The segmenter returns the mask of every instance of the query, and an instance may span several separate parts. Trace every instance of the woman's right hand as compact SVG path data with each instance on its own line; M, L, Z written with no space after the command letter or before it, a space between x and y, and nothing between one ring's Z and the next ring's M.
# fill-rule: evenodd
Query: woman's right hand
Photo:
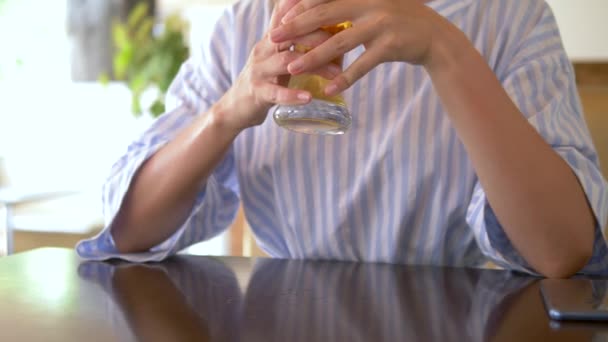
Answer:
M223 125L237 131L263 123L270 108L276 104L304 104L311 101L311 95L309 91L286 88L290 78L287 65L303 55L303 53L292 51L291 46L296 45L314 48L332 36L320 29L312 33L278 45L270 40L268 33L256 44L250 53L248 60L236 81L216 105L216 113L220 115ZM269 31L278 26L282 17L298 0L279 0L272 17ZM332 79L343 71L336 64L329 64L313 72L328 79Z

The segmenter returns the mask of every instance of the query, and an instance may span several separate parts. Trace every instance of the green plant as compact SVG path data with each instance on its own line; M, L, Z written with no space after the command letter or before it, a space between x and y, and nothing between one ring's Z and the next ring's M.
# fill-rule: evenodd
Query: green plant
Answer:
M188 25L177 15L171 15L164 20L162 30L159 34L154 34L154 18L149 14L149 9L147 3L139 3L129 14L127 20L123 22L116 20L112 27L112 36L116 50L113 58L114 79L126 81L132 95L132 112L137 116L142 115L141 97L144 91L152 87L158 90L157 97L147 110L153 117L157 117L165 111L164 99L171 82L176 75L182 63L188 58L189 52L185 37ZM107 75L102 75L101 82L107 82Z

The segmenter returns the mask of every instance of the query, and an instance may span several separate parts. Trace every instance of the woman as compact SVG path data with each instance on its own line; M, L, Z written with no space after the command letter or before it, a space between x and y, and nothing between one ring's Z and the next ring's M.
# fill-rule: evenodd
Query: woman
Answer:
M463 0L334 0L284 0L275 8L266 0L246 0L233 6L220 20L209 44L202 49L201 58L186 62L171 89L173 108L157 121L115 165L103 191L107 228L97 237L76 247L82 257L96 259L120 257L133 261L159 260L193 243L215 236L229 225L241 200L260 247L274 257L477 266L489 259L506 268L553 277L566 277L578 272L592 274L607 273L608 256L601 227L607 215L607 187L599 172L597 158L584 121L570 65L563 48L554 18L545 1ZM353 117L353 126L343 138L294 134L265 119L273 104L306 103L312 99L308 92L283 88L284 75L316 72L333 80L325 90L328 95L343 92ZM354 26L327 39L317 28L350 20ZM286 48L295 43L316 47L303 56ZM345 53L345 71L331 67L330 60Z

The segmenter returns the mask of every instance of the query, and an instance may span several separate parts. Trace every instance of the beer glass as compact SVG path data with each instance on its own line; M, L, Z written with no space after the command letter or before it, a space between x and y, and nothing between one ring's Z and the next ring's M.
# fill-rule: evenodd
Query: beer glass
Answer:
M324 90L330 81L318 75L308 74L302 74L300 75L292 75L288 84L288 88L306 90L310 92L312 96L312 100L308 104L300 105L278 105L274 111L273 116L276 123L280 126L293 131L309 134L328 135L338 135L343 134L347 131L351 124L351 116L342 95L326 96ZM335 34L352 26L351 22L345 22L332 26L322 27L321 29L331 34ZM300 46L293 46L295 50L301 52L307 52L311 48ZM342 56L331 62L342 67L343 58Z

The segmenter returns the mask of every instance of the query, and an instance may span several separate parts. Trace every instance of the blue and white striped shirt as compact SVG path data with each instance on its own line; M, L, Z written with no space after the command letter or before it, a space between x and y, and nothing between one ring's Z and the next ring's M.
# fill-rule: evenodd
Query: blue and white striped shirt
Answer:
M87 260L119 257L133 261L160 260L192 244L216 236L230 225L241 201L258 244L271 256L285 258L331 259L374 262L478 266L489 260L507 268L529 272L533 271L512 246L490 207L466 152L438 98L430 79L422 67L397 62L381 64L344 93L353 118L352 127L343 137L299 135L279 127L270 119L241 133L221 163L201 189L189 218L169 239L145 253L119 255L108 231L132 179L141 164L171 139L195 117L202 114L226 92L242 70L252 48L267 30L272 8L271 0L244 0L232 6L220 19L210 40L181 69L170 90L168 111L128 148L127 152L114 166L103 191L104 213L107 225L101 234L76 246L78 253ZM604 224L608 213L608 188L598 168L598 159L585 123L571 65L564 50L555 20L544 0L515 1L503 0L435 0L426 4L462 29L485 58L517 106L548 143L566 160L580 181L598 221ZM593 258L582 272L590 274L608 273L608 251L600 224L596 229ZM364 51L361 46L345 56L345 64L351 63Z

